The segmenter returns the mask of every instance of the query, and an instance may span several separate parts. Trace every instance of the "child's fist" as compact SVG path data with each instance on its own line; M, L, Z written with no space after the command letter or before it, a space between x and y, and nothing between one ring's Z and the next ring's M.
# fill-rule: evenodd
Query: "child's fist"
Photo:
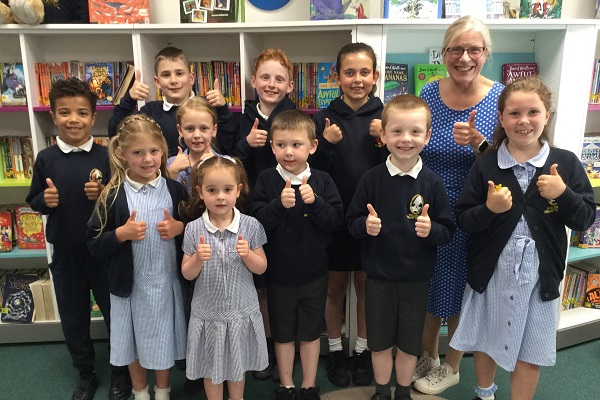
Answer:
M502 185L495 185L493 181L488 181L488 191L486 205L488 209L494 213L499 214L508 211L512 206L512 195L510 191L507 187L502 187Z
M299 188L299 192L303 202L306 204L311 204L315 202L316 197L311 186L307 183L308 177L304 176L302 180L302 183Z
M431 230L431 221L428 215L429 204L424 204L420 217L417 217L415 225L415 229L417 236L424 238L428 236Z
M238 241L236 245L236 250L239 256L243 259L245 259L249 254L250 250L248 241L243 239L242 234L238 235Z
M206 243L205 244L205 239L203 235L200 235L200 240L196 250L196 257L202 262L204 262L210 259L211 251L210 245Z
M549 200L553 200L563 194L566 189L566 185L559 174L557 170L559 164L553 164L550 169L550 175L540 175L537 181L537 186L539 190L541 196Z
M295 196L295 192L293 188L291 186L291 181L288 177L288 179L286 179L286 183L284 188L281 193L281 199L282 205L286 208L291 208L295 206L296 197Z
M47 207L52 208L56 208L59 204L59 196L58 189L54 185L51 179L47 177L46 182L48 186L44 191L44 200Z
M327 117L325 120L325 127L323 132L323 136L329 143L336 144L342 140L343 136L342 132L340 127L336 124L331 125L330 121Z
M371 204L370 203L366 205L369 212L366 221L366 229L368 234L372 236L376 236L380 233L381 227L381 220Z

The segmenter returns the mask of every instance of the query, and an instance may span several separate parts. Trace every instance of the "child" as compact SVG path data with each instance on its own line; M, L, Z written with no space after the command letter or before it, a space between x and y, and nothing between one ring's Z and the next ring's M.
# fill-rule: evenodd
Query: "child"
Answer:
M185 359L186 339L186 325L179 267L182 257L181 247L184 225L179 219L178 204L187 198L187 192L181 184L167 177L166 164L167 146L158 124L149 117L139 114L126 117L110 143L109 151L112 175L111 179L100 196L88 228L88 244L93 256L108 258L110 286L110 300L112 309L110 358L114 365L128 365L133 383L135 400L150 400L147 382L147 369L154 369L156 377L155 400L166 400L170 398L170 369L176 360Z
M177 181L183 184L191 196L192 192L192 168L197 162L213 156L217 154L212 145L216 136L218 127L217 122L217 115L215 110L206 99L195 95L194 97L184 100L179 107L176 114L177 122L177 129L179 133L179 141L183 140L187 148L184 152L179 146L177 156L171 157L167 160L167 167L171 177L177 177Z
M556 327L558 323L559 287L564 272L567 244L565 226L578 231L586 230L595 220L594 193L580 161L572 152L551 147L548 141L547 123L550 116L552 102L550 90L537 78L527 78L510 84L502 92L498 100L499 124L494 134L494 150L479 157L471 170L456 207L458 223L470 236L467 259L468 272L459 325L450 345L459 351L473 351L477 382L475 389L478 400L494 400L497 387L494 383L496 365L511 372L511 396L512 400L533 399L542 366L554 366L556 357Z
M163 101L150 101L140 108L139 113L146 114L155 120L159 125L167 142L169 158L178 154L178 141L179 135L177 129L176 112L179 104L189 97L193 97L192 87L194 83L195 75L190 69L190 62L182 50L174 47L166 47L156 55L154 68L155 72L154 80L157 90L162 91ZM114 136L120 123L125 116L135 113L138 101L145 101L149 93L149 86L140 80L140 73L136 70L136 78L131 88L115 108L109 122L108 132L110 137ZM232 116L223 96L219 90L218 78L214 84L214 89L208 92L206 97L210 105L216 108L219 118L219 124L227 125ZM233 145L232 140L227 134L217 138L219 150L225 153L231 151Z
M193 179L194 192L184 209L185 219L195 219L186 226L183 246L184 256L181 269L185 279L196 280L188 336L187 366L186 375L191 380L204 378L204 387L208 400L223 400L223 382L228 380L227 387L230 400L243 399L245 371L264 369L268 362L265 335L257 297L251 274L262 274L266 270L267 260L262 246L266 241L264 229L256 219L240 213L236 205L245 200L248 192L247 179L241 162L227 157L213 157L203 161L194 168Z
M383 105L379 98L372 96L380 73L376 69L376 57L372 48L364 43L351 43L342 47L337 57L335 79L339 82L342 95L331 102L328 108L317 113L314 117L319 144L317 150L311 159L311 165L329 173L332 177L339 191L346 211L362 174L385 160L385 151L372 136L378 136L375 126L381 116ZM349 234L346 227L342 226L335 234L329 250L329 264L328 293L325 317L329 339L329 353L327 365L328 379L336 386L348 386L350 381L347 370L347 356L342 347L341 333L344 301L350 272L354 271L354 284L357 296L357 319L358 337L354 350L355 361L352 378L355 384L362 386L370 385L373 378L370 353L367 346L364 310L364 288L365 276L361 269L359 245Z
M75 367L79 371L80 381L71 399L92 399L98 386L95 370L95 353L90 334L90 317L89 302L91 289L103 315L105 324L110 328L110 307L107 270L105 264L90 255L85 242L86 224L92 213L94 205L110 174L108 163L108 153L105 147L95 144L90 133L95 121L97 96L81 81L75 78L54 82L49 94L51 106L51 116L58 129L57 144L39 152L36 158L30 190L26 200L33 209L47 215L46 235L48 242L53 244L53 260L50 266L65 341ZM113 366L109 399L126 399L130 396L131 382L127 370Z
M329 174L310 168L306 160L316 151L317 143L314 124L309 116L298 110L284 111L273 119L271 130L271 147L278 163L277 167L263 171L259 176L252 195L252 213L265 226L269 243L264 247L270 264L267 273L269 315L281 385L276 391L276 400L297 400L320 399L315 382L320 349L321 324L323 320L327 288L327 247L335 230L343 222L343 206L337 189ZM300 341L300 356L302 364L303 376L301 389L296 392L292 378L296 339ZM292 257L303 249L308 251L301 257Z
M426 102L415 95L402 95L394 98L385 106L382 117L383 130L381 139L391 153L386 162L366 172L360 181L347 213L348 228L352 236L361 241L361 251L363 268L366 273L366 322L376 384L376 391L371 400L391 400L390 377L395 366L397 384L394 400L410 400L410 385L421 347L421 339L425 317L428 282L433 274L438 246L448 242L454 229L453 218L443 182L439 176L422 164L419 154L431 137L431 114ZM392 350L394 344L398 349L394 361Z

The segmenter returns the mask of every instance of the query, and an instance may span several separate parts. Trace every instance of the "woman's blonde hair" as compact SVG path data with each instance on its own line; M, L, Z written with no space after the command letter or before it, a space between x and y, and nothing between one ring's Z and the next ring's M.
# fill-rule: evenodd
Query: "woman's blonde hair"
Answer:
M475 17L468 15L469 16L464 16L453 22L447 29L442 44L442 52L445 56L446 50L455 39L463 33L471 31L479 33L482 37L483 41L483 45L486 49L485 51L488 56L492 53L492 42L489 30L485 24L482 21Z

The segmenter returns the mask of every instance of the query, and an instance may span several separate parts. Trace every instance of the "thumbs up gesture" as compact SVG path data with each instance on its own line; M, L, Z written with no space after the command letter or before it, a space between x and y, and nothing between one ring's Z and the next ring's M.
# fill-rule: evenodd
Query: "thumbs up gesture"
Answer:
M54 185L51 179L47 177L46 182L48 186L44 191L44 200L47 207L52 208L56 208L59 204L59 196L58 189Z
M91 181L84 183L84 191L88 199L92 201L96 201L98 197L104 188L104 186L98 179L98 174L92 174Z
M205 243L205 239L203 235L200 235L200 240L196 250L196 257L197 257L199 261L204 262L209 260L210 258L211 253L211 249L209 244Z
M372 236L376 236L380 233L381 227L381 219L379 218L377 213L371 204L369 203L367 207L369 213L366 220L366 229L368 234Z
M220 107L225 105L226 101L220 89L221 85L220 84L220 78L215 78L213 85L213 89L208 91L206 94L206 98L209 104L214 107Z
M478 110L472 110L467 121L468 122L456 122L453 127L453 136L455 141L458 145L463 146L469 145L476 146L483 141L484 137L477 130L475 126L475 117Z
M125 224L115 230L115 233L118 241L122 243L128 240L135 241L140 241L145 239L146 225L146 221L136 221L136 210L133 210L129 218Z
M291 181L288 177L288 179L286 179L286 183L284 188L281 193L281 201L284 207L289 209L295 206L295 192L291 185Z
M135 79L133 84L129 91L130 96L137 101L145 100L149 93L149 86L142 82L141 77L141 71L136 69L135 75Z
M512 195L510 191L507 187L502 187L502 185L495 185L493 181L488 181L488 191L486 203L487 208L494 213L499 214L508 211L512 206Z
M164 213L165 219L162 221L157 223L157 230L163 240L171 239L182 233L184 228L183 223L174 219L170 214L167 209L164 209Z
M302 182L299 188L299 192L303 202L306 204L312 204L316 200L316 196L313 191L312 187L307 183L308 179L308 177L304 176L302 180Z
M539 190L541 196L549 200L553 200L563 194L566 189L566 185L558 173L558 164L553 164L550 168L550 175L540 175L537 182L537 186Z
M330 121L327 117L325 120L325 127L323 131L323 136L329 143L336 144L341 141L343 137L342 132L340 127L336 124L331 125Z
M369 135L375 138L380 138L383 131L382 128L382 123L381 119L374 118L371 122L369 128Z
M416 220L415 229L417 236L424 238L428 236L431 230L431 221L429 215L428 217L428 212L429 204L425 204L422 209L421 214Z
M262 147L266 144L267 138L267 131L262 129L258 129L259 123L258 117L255 120L251 130L246 139L251 148L257 148Z
M242 234L238 235L238 241L236 245L236 250L239 256L243 259L245 259L249 254L250 250L248 241L243 239Z
M176 178L180 171L187 170L191 165L188 154L185 154L180 146L178 146L178 151L175 157L172 162L168 167L168 171L171 176Z

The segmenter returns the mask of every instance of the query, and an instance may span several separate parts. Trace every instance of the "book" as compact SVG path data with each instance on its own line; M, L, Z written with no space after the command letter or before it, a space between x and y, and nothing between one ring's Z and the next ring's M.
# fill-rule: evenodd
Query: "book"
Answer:
M0 252L8 252L12 251L13 246L12 245L13 236L12 232L13 220L11 211L6 210L2 210L0 213Z
M89 22L99 24L146 24L150 23L150 0L88 0Z
M98 96L97 105L107 105L111 104L113 97L113 81L114 77L113 72L113 64L109 62L103 63L87 63L85 67L86 75L86 81L92 91L94 91Z
M583 140L582 151L580 159L583 166L587 174L590 179L595 179L600 178L600 136L584 136Z
M1 102L2 106L23 106L27 104L26 95L26 85L24 77L23 63L14 63L12 64L3 64L2 75L2 85Z
M491 1L499 1L497 0L484 0L486 1L479 0L475 1L469 0L440 0L444 2L444 18L449 19L457 19L467 15L470 15L484 20L487 16L487 10L491 5Z
M180 23L216 23L237 22L243 20L243 5L241 5L240 0L180 0Z
M389 102L392 98L402 94L408 93L408 65L399 63L386 63L384 77L384 103Z
M33 175L34 158L32 140L30 137L20 137L21 145L22 156L23 170L24 178L31 179Z
M419 96L422 88L428 83L445 78L447 72L445 64L415 64L414 70L415 95Z
M520 18L525 19L557 19L561 17L562 7L562 0L521 0L520 7Z
M46 310L43 291L42 286L45 281L49 279L45 278L41 278L30 284L30 289L32 293L33 301L35 306L34 309L34 314L33 321L47 321Z
M503 19L516 19L520 18L521 4L521 0L504 0L502 5L503 9Z
M14 208L14 217L17 242L19 249L46 249L46 244L42 217L40 213L33 210L29 207L19 205Z
M596 217L594 221L590 227L586 230L581 232L580 235L578 247L583 248L596 248L600 247L600 207L596 206Z
M9 273L4 276L3 293L3 300L0 320L3 322L11 322L28 323L32 322L34 310L34 302L30 286L30 284L36 281L38 277L34 275L14 274Z
M93 317L102 317L102 314L100 309L95 299L92 291L90 289L90 316Z
M538 72L537 62L522 62L520 63L507 63L502 65L502 82L505 86L512 82L519 79L532 76L537 76Z
M384 12L383 14L384 18L395 19L434 19L441 18L442 14L442 7L443 0L383 0Z
M324 20L347 19L366 19L370 18L370 0L310 0L310 20Z
M114 105L118 105L121 99L123 98L134 83L135 79L135 68L133 64L128 64L126 71L115 93L112 103Z
M442 58L442 49L440 48L430 48L429 51L429 59L428 64L441 64L443 63Z
M334 77L336 62L325 62L323 63L318 63L317 66L317 108L327 108L332 100L336 98L340 95L339 90L339 85Z
M600 271L596 270L595 273L589 273L587 276L585 296L585 306L591 308L600 309Z

